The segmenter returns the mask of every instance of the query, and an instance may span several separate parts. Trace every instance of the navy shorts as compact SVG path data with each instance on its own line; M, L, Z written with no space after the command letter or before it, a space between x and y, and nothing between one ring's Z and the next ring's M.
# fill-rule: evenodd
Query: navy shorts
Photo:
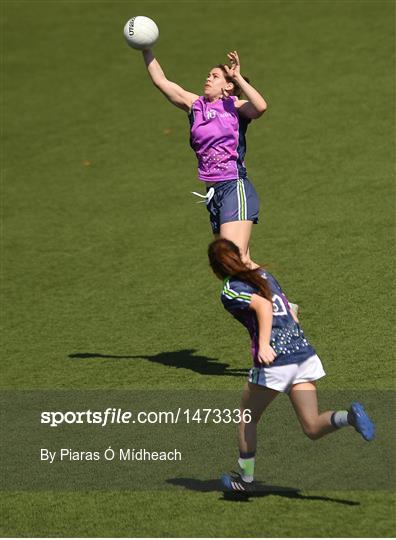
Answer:
M258 223L259 207L259 199L254 187L247 178L219 182L213 185L214 192L213 195L207 203L207 208L210 214L210 221L214 235L219 233L221 224L229 222L249 220ZM208 187L208 194L212 187Z

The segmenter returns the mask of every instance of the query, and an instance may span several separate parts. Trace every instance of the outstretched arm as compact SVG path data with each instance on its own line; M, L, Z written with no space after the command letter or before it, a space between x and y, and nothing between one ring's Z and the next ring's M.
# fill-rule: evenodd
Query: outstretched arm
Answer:
M155 86L161 91L172 104L188 112L189 112L193 103L199 96L185 90L180 86L173 82L167 79L159 63L155 58L151 50L147 49L142 51L147 70L150 77Z

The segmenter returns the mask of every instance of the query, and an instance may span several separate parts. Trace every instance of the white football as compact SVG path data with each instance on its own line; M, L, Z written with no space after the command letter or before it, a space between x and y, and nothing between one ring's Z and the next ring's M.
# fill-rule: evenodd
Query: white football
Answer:
M142 50L151 48L156 42L159 36L159 31L155 22L151 19L145 16L135 16L127 21L124 27L124 36L129 46L136 49Z

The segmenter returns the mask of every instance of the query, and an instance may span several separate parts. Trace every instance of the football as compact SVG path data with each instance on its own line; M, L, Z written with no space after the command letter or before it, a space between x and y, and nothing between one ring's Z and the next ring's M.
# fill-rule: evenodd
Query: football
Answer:
M159 36L159 31L155 22L151 19L145 16L135 16L127 21L124 27L124 36L129 46L135 49L142 50L151 48L156 42Z

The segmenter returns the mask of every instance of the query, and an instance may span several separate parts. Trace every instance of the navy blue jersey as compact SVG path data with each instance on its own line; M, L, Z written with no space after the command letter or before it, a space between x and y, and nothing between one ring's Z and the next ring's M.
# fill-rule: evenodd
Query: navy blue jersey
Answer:
M314 350L305 337L300 325L293 320L289 303L277 280L267 271L262 270L261 274L267 281L272 293L273 316L272 321L272 327L270 344L277 355L274 365L283 365L293 363L299 363L316 354ZM252 342L252 354L254 362L257 367L262 366L257 360L258 350L258 324L255 312L250 307L251 295L259 292L255 287L234 277L225 278L221 298L224 308L248 329Z

